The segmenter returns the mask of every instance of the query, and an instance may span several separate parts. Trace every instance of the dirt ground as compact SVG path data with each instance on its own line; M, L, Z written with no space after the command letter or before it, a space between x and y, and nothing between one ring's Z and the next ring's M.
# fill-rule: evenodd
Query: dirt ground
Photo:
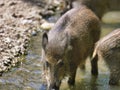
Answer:
M49 11L45 11L48 6L49 3L48 0L0 0L0 73L1 73L8 70L9 69L13 66L15 66L18 61L19 63L19 56L24 55L26 51L29 44L30 36L33 35L33 36L37 34L38 31L40 31L40 25L46 21L42 18L45 16L46 17L50 15L53 15L55 11L56 10L52 10L57 7L58 11L60 9L56 6L58 5L59 7L59 2L54 2L54 5L51 5L54 7L48 7L50 8Z

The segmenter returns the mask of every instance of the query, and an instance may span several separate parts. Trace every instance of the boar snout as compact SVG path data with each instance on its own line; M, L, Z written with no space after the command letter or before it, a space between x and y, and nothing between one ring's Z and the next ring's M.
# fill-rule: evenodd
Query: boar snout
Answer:
M59 90L60 84L60 82L58 81L56 81L52 83L48 88L48 90Z

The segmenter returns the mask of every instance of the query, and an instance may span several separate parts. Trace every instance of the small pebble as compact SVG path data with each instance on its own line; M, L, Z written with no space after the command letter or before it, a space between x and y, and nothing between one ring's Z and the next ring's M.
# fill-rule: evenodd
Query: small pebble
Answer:
M37 35L37 31L32 31L31 34L32 36L36 36Z
M54 23L50 23L47 22L43 23L40 27L41 29L46 30L50 30L54 25Z

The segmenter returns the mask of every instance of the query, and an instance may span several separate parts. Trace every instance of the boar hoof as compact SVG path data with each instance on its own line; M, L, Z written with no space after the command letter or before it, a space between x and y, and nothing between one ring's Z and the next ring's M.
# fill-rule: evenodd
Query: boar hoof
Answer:
M93 70L91 71L92 75L97 76L98 76L98 71L97 70Z
M73 86L74 86L75 82L75 80L71 78L69 78L68 83L70 87Z

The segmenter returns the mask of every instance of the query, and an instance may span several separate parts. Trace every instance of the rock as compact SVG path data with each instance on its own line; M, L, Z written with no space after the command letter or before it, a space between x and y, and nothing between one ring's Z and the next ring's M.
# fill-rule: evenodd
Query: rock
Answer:
M60 5L60 1L58 0L54 0L53 4L54 2L54 5L59 6Z
M20 22L24 25L25 24L29 24L33 22L32 20L23 20Z
M40 14L43 18L47 18L54 15L56 13L52 10L47 10L49 11L44 11L40 12Z
M34 29L31 33L32 36L36 36L37 35L37 31L34 31Z
M16 18L20 18L24 16L20 14L21 15L14 13L13 12L12 17Z
M9 43L13 40L12 39L8 37L3 40L7 43Z
M4 30L0 30L0 33L4 33Z
M41 24L40 28L44 30L50 30L54 25L54 23L43 22L45 23Z
M3 52L4 50L4 49L0 47L0 52Z
M12 6L18 4L15 2L10 2L9 5Z
M2 3L0 3L0 7L4 6L5 5L2 1Z

